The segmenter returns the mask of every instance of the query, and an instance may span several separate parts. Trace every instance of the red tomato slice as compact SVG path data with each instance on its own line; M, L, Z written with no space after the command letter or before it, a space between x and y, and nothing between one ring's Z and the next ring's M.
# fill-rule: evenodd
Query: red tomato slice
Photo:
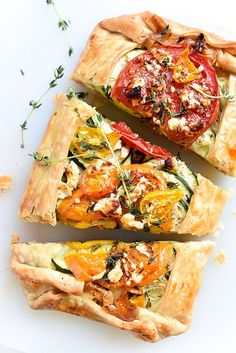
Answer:
M166 150L158 146L154 145L149 142L148 142L141 138L128 127L125 122L120 121L112 125L111 124L112 130L113 129L120 132L121 134L121 139L129 146L145 154L158 159L166 159L173 156L172 155L172 154Z
M182 60L183 66L186 62L189 67L183 69L183 74L185 74L185 69L199 69L197 74L189 75L188 82L181 81L175 82L173 75L173 71L178 60L186 49L186 46L162 46L148 50L129 61L120 74L112 91L111 96L112 98L140 115L147 118L152 125L170 139L185 146L187 149L216 119L219 112L219 99L215 99L207 98L189 85L196 84L206 93L212 96L219 96L219 87L215 70L209 63L205 57L193 51L188 52L188 57ZM173 116L178 124L170 124L169 121Z

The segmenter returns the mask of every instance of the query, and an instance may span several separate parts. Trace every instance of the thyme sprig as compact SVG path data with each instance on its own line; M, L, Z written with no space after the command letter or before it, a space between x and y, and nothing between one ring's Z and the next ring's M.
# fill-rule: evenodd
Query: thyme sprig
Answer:
M42 104L42 100L44 97L49 91L51 89L57 86L57 81L63 77L64 73L64 68L60 65L59 67L54 70L54 76L53 80L49 83L49 86L41 96L36 100L31 100L29 103L29 107L30 105L31 109L25 120L24 120L22 124L20 124L21 132L21 148L24 148L24 131L28 129L27 128L28 122L34 110L39 108Z
M88 155L86 154L82 154L69 156L61 159L54 159L56 160L51 159L47 156L41 155L37 152L33 152L32 154L29 154L29 156L33 157L35 161L44 166L47 166L65 161L66 160L70 160L75 158L86 157L87 159ZM91 152L89 158L98 158L94 152Z
M54 1L52 0L46 0L46 2L48 5L52 5L53 8L55 12L57 17L58 17L58 28L62 30L64 33L68 48L68 55L71 56L73 52L73 48L70 43L68 36L66 32L70 24L70 20L66 20L62 18L61 17L58 11Z
M68 88L67 93L66 95L69 100L73 98L83 99L87 97L88 96L88 92L76 92L74 88L73 87L69 87L71 88Z
M121 167L118 158L113 149L107 136L102 127L102 125L101 123L103 119L103 117L101 114L97 114L96 116L91 117L93 121L95 126L97 126L100 130L107 145L110 151L112 156L112 161L110 162L114 165L115 165L119 172L120 178L124 191L126 198L127 196L128 206L130 207L132 203L130 197L129 193L127 189L126 182L126 176L125 172Z
M221 91L222 93L223 94L214 96L207 93L202 90L199 85L195 84L189 84L189 86L204 96L213 99L223 99L231 103L235 101L235 97L229 93L229 92L225 86L221 88Z

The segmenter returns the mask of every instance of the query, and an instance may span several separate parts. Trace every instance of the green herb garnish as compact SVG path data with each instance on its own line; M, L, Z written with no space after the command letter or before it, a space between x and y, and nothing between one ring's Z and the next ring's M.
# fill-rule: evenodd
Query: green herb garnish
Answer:
M236 97L229 93L229 92L225 86L221 88L222 95L214 96L207 93L203 91L199 85L195 84L189 84L189 86L204 96L213 99L223 99L230 103L234 102Z
M29 107L30 105L31 109L25 120L21 125L20 123L21 131L21 148L24 148L24 131L27 130L28 121L30 118L34 110L39 108L42 104L41 102L44 97L49 91L51 89L57 86L57 81L63 77L64 73L64 68L61 66L60 66L54 70L54 78L49 84L49 86L45 92L41 95L39 99L35 101L33 100L32 99L29 103Z
M21 69L20 68L20 72L23 77L25 74L23 70Z
M73 87L69 87L71 88L68 88L67 93L66 95L69 100L73 98L82 99L86 98L88 96L88 92L76 92Z
M70 24L70 20L66 20L62 18L61 17L58 11L54 1L50 0L46 0L46 2L48 5L52 5L53 8L55 12L57 17L58 17L58 28L60 28L64 33L65 37L68 47L68 55L71 56L73 52L73 49L71 45L66 32Z

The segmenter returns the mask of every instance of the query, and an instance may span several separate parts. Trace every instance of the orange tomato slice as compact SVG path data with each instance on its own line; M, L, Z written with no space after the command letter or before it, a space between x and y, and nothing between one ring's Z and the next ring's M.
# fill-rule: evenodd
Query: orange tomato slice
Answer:
M94 198L100 198L113 191L118 185L120 181L118 177L119 173L117 168L109 162L105 162L101 165L91 164L83 173L81 179L81 187L83 194L89 197Z
M102 272L106 269L106 264L107 252L103 251L103 252L100 251L99 253L81 252L74 254L70 254L65 256L64 258L67 265L77 280L82 281L91 281L93 276L94 276Z
M173 71L173 77L176 82L181 83L186 83L194 80L198 74L198 70L189 58L189 49L188 47L182 51L179 55L178 59L174 66Z
M90 200L85 196L83 196L83 191L79 188L72 193L72 196L65 198L61 203L57 209L58 218L62 220L63 221L76 221L91 222L102 218L99 212L94 212L92 211L88 212L88 209L90 205Z

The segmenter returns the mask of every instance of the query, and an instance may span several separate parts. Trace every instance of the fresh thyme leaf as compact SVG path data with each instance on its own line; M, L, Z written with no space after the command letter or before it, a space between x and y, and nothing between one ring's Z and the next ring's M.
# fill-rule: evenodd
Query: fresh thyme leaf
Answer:
M103 120L103 116L101 114L97 114L96 117L99 122L102 122Z
M229 93L229 92L226 87L222 87L221 89L222 95L216 95L214 96L207 93L203 91L199 85L195 84L190 84L189 86L204 96L213 99L223 99L231 103L235 101L235 96Z
M33 157L35 161L36 161L45 166L47 166L51 164L51 162L48 156L40 156L38 152L34 152L31 154L28 155L32 157Z
M91 252L95 252L98 248L100 248L101 245L99 244L94 244L96 245L92 245L91 250Z
M59 67L54 70L54 79L49 83L49 87L46 90L40 97L38 100L31 100L29 103L29 107L30 105L31 109L25 120L21 125L20 123L21 133L21 148L24 148L24 131L26 130L26 126L34 110L40 107L42 104L41 102L44 97L48 92L48 91L56 86L57 86L57 80L61 79L63 77L64 73L64 68L60 65Z
M156 260L157 255L154 256L149 259L147 264L149 265L154 262L155 258Z
M161 35L162 37L166 35L168 33L169 29L169 25L168 25L162 30Z
M86 125L89 127L93 128L97 128L98 126L94 121L91 116L90 118L86 120Z
M26 130L27 128L27 121L25 121L21 124L20 125L20 126L22 130Z
M226 86L222 86L224 87L221 87L221 91L223 96L222 98L223 98L229 102L234 102L235 100L235 99L234 95L231 95L227 89Z
M87 97L88 96L88 92L76 92L73 87L69 87L71 88L68 88L67 93L66 95L69 100L73 98L83 99Z
M111 92L111 85L105 85L107 86L102 86L101 88L107 98L110 98Z
M46 0L46 2L48 5L52 5L53 8L58 19L58 20L57 24L59 29L61 29L64 33L65 37L68 47L68 53L69 57L71 56L73 52L73 48L70 44L70 42L69 40L66 32L70 24L70 20L66 20L62 18L61 17L58 11L54 1L50 0Z
M36 109L40 107L40 106L43 104L36 101L31 100L29 103L29 105L33 108L31 109Z
M23 70L21 69L20 68L20 72L23 77L25 74Z
M163 222L161 219L157 218L158 219L154 222L151 223L156 226L160 226Z
M167 104L168 104L167 100L163 100L162 102L161 100L161 105L163 109L167 111L170 116L174 115L173 114L171 110L170 109Z
M58 27L62 29L63 31L67 30L67 29L69 25L70 21L67 22L67 21L63 19L59 19L58 23Z
M70 46L68 50L68 53L69 57L72 55L73 51L73 47Z

